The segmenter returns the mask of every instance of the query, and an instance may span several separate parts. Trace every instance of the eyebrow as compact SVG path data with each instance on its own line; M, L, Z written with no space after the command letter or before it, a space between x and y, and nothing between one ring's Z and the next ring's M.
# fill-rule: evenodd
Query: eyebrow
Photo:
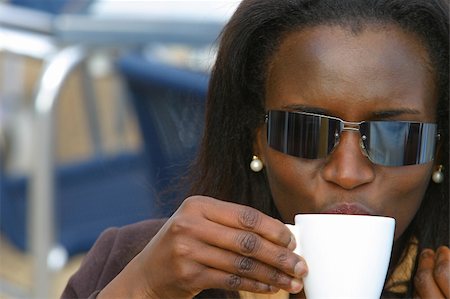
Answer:
M330 115L329 111L323 108L316 107L299 104L295 104L291 105L288 105L282 106L282 109L285 110L295 111L302 112L312 113L324 115Z
M377 111L372 113L372 116L375 118L390 118L398 116L407 114L408 115L417 115L421 113L417 110L408 108L400 108L402 109L389 110Z
M383 119L396 117L402 115L417 115L421 113L418 110L409 108L398 108L400 109L384 110L376 111L371 113L371 118L376 119ZM299 104L295 104L291 105L286 105L281 108L283 109L293 111L312 113L330 116L333 116L329 110L323 108L305 105Z

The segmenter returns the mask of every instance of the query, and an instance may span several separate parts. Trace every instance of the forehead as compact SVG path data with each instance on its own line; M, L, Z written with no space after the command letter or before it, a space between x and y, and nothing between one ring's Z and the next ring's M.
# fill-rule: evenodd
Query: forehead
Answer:
M433 119L436 108L436 89L434 74L430 67L428 53L414 34L408 33L394 25L368 25L356 34L349 29L338 26L316 26L289 33L282 41L269 62L266 86L266 109L279 108L285 105L301 105L318 107L345 118L363 118L365 114L379 110L414 109L420 111L422 118ZM351 108L357 112L346 116L345 111Z

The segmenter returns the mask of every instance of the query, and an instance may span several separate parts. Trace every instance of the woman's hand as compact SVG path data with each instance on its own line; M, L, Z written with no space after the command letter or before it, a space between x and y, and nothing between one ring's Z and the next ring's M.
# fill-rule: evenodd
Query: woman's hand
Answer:
M441 246L435 252L430 249L426 249L420 254L419 259L418 268L414 280L416 296L418 298L431 298L435 299L442 298L450 298L450 249L445 246Z
M99 295L116 294L126 283L137 297L158 298L191 298L203 290L213 288L233 290L243 290L252 292L271 293L283 289L293 293L299 293L303 287L301 278L306 274L307 268L302 258L292 252L295 247L295 240L288 228L281 222L249 207L201 196L195 196L187 199L150 242L141 253L136 256L110 285ZM113 293L114 286L118 287Z

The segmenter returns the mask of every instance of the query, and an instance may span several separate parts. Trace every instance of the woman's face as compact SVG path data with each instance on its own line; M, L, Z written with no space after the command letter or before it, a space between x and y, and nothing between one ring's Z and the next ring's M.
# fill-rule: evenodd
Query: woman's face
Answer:
M353 122L376 120L401 120L427 122L435 122L436 98L435 79L428 63L428 55L421 43L415 36L393 25L383 27L369 26L357 34L338 26L318 26L291 33L284 38L280 46L270 60L266 85L266 110L296 110L329 115ZM428 184L433 166L432 162L426 164L395 167L390 167L373 164L363 153L360 146L360 134L356 131L343 131L337 148L325 159L309 160L286 155L267 146L266 126L259 128L255 151L263 162L276 206L285 222L293 222L294 215L298 213L365 213L390 216L396 219L396 239L403 233L418 209Z

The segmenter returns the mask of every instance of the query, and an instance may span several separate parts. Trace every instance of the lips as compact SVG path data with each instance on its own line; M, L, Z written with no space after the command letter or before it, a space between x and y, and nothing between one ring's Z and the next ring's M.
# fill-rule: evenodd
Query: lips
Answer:
M338 204L329 208L322 212L322 213L327 214L340 214L359 215L373 215L373 213L366 207L360 204Z

